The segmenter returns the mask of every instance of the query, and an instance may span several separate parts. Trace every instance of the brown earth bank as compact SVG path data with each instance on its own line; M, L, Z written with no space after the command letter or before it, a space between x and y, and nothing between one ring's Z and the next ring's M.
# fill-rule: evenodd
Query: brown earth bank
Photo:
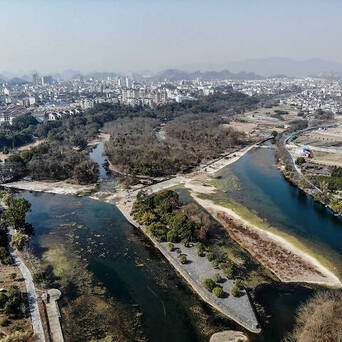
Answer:
M312 264L303 259L292 250L282 246L273 240L261 231L256 230L250 226L239 223L222 211L223 212L217 212L216 216L218 220L225 228L228 232L241 246L247 250L262 264L273 272L282 282L303 282L323 284L328 283L329 285L329 280L327 276Z
M283 282L293 281L294 278L300 274L305 277L313 276L324 277L322 273L311 265L305 262L299 257L291 251L284 248L270 239L266 237L246 226L239 224L233 219L229 217L223 212L218 212L217 217L231 236L241 245L246 249L266 267L274 272Z

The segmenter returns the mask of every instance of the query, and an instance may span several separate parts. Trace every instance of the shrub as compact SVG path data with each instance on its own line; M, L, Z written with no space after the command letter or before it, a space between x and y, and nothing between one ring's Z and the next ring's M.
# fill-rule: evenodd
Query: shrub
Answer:
M41 272L33 274L33 282L36 284L40 284L44 279L44 272Z
M214 259L214 260L211 261L212 266L216 269L220 268L219 267L219 262L218 261Z
M0 294L0 308L2 308L7 301L8 299L9 298L5 295L7 294L1 293Z
M181 254L181 251L178 247L176 251L177 254Z
M238 297L242 294L241 293L242 288L243 288L240 280L235 280L230 292L232 296L237 297Z
M199 242L196 246L197 250L197 255L202 257L203 255L204 257L204 248L202 244L200 243Z
M19 232L17 232L13 234L11 244L13 247L19 250L21 250L25 247L27 242L28 242L26 235L23 234Z
M209 252L206 254L206 258L210 261L214 260L215 258L215 257L214 253L210 252Z
M178 235L176 231L175 230L171 230L167 232L167 241L172 242L177 242L178 238Z
M215 282L212 279L208 278L204 280L203 283L204 288L210 292L212 292L212 290L213 290L215 286Z
M212 278L215 283L216 281L216 283L221 281L222 279L219 273L215 273Z
M170 251L173 251L174 249L174 244L170 242L168 242L167 246Z
M187 263L187 259L185 255L180 255L179 260L182 264L186 264Z
M228 279L232 279L234 276L234 269L232 264L230 263L221 263L219 266L222 270L224 274Z
M0 321L0 325L3 327L7 327L10 323L9 319L6 317L4 318Z
M189 247L190 245L190 240L188 238L184 238L183 240L182 238L182 242L181 240L182 244L184 244L185 247Z
M305 163L306 161L304 157L298 157L295 162L297 165L301 165Z
M17 274L15 273L11 273L9 276L11 280L15 280L17 276Z
M224 296L224 292L221 287L214 287L212 291L212 292L215 296L219 298L223 298Z

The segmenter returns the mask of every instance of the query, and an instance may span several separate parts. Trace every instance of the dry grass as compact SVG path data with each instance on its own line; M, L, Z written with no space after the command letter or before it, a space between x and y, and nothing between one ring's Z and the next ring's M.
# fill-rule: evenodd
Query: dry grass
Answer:
M326 292L319 292L297 311L296 325L295 329L285 341L288 342L342 342L342 292L324 291Z
M16 266L10 265L4 265L0 264L0 288L8 290L11 285L19 286L20 291L24 294L26 294L26 288L24 280L20 271ZM26 311L20 318L9 318L10 323L7 327L0 326L0 341L2 341L1 336L2 334L6 336L11 335L13 329L16 329L30 333L32 330L31 324L31 320L29 315L27 315L27 308ZM8 317L0 309L0 321ZM15 280L10 279L10 275L15 272L17 276ZM13 341L11 339L7 341Z
M290 250L282 247L276 242L245 225L242 225L237 223L223 212L218 212L217 216L219 220L232 237L242 246L252 254L256 259L273 272L283 281L294 281L300 273L302 279L307 279L308 282L311 279L320 279L323 283L325 277L323 274Z

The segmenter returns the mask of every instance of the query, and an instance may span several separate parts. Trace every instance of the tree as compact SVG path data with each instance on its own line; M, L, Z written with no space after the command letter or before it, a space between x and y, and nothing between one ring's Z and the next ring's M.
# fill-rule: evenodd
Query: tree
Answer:
M147 231L152 234L152 236L156 238L159 242L166 241L166 239L167 229L165 225L159 222L154 222L147 227Z
M12 272L9 276L11 280L15 280L17 276L17 274L13 272L13 274Z
M11 244L13 247L19 250L22 250L26 245L28 241L27 236L19 232L17 232L13 234Z
M223 298L224 296L224 292L221 287L214 287L212 291L212 292L215 296L219 298Z
M177 242L178 238L178 235L176 231L172 229L173 230L168 231L167 236L167 241L172 242Z
M142 216L140 220L140 223L147 226L151 224L157 220L157 216L152 212L150 211L146 211Z
M179 260L182 264L186 264L187 263L187 259L185 255L180 255Z
M169 241L167 245L169 250L172 251L174 250L174 244L170 242Z
M204 288L210 292L212 292L212 290L213 290L215 286L215 282L211 279L210 278L206 278L203 282L203 284Z
M73 177L77 180L79 184L82 184L97 183L99 171L97 163L95 163L89 160L85 160L79 164L75 167Z
M25 228L26 223L25 221L27 212L29 212L31 207L31 203L25 199L23 198L18 199L12 198L9 202L8 208L5 213L6 220L8 225L18 230L24 230Z
M206 255L206 257L209 261L213 261L215 258L215 257L214 253L210 252L209 251Z
M295 162L297 165L301 165L306 163L306 161L304 157L298 157Z

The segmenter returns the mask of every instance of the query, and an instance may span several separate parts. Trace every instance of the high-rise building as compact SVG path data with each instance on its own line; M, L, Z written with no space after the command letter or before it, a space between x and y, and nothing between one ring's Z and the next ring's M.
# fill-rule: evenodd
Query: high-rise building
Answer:
M53 83L53 79L52 76L43 76L41 79L42 84L43 86L48 84L52 84Z
M127 76L125 80L126 88L130 88L131 87L131 83L128 77Z
M34 85L38 85L39 83L39 75L36 73L35 73L31 76L33 77L33 81Z

